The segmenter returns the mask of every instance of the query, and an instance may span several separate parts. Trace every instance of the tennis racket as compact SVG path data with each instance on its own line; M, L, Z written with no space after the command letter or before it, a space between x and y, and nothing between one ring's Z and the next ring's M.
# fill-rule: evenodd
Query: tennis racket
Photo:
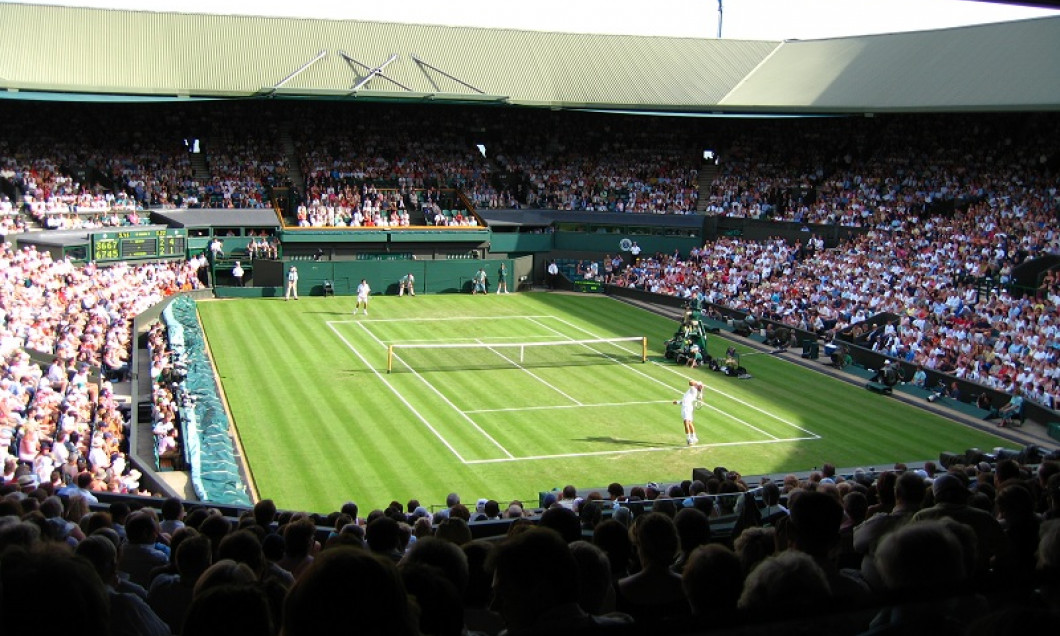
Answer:
M694 408L695 410L699 410L704 407L705 403L704 401L700 400L697 399L694 404Z

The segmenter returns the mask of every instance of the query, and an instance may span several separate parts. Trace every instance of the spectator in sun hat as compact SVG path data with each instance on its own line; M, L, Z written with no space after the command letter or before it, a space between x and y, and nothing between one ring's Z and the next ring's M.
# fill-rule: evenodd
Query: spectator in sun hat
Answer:
M36 489L38 485L38 482L35 474L31 473L25 473L18 477L17 482L22 493L27 493Z
M90 450L88 458L90 466L94 469L101 468L105 469L110 467L110 457L105 448L105 441L102 435L97 434L92 437Z
M142 478L142 474L138 469L133 468L125 475L121 477L121 482L125 490L130 493L134 493L140 490L140 479Z

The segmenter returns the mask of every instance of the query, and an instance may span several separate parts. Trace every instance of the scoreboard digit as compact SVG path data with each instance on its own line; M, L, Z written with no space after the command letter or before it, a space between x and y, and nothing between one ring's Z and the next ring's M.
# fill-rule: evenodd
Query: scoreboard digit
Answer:
M130 230L96 233L91 236L93 261L101 262L127 260L145 260L161 258L186 257L186 229L154 229L152 230Z
M95 238L93 242L93 247L92 252L94 261L100 261L119 260L119 241L115 238Z
M159 238L159 242L158 255L163 257L178 256L186 256L186 242L184 236L168 235Z

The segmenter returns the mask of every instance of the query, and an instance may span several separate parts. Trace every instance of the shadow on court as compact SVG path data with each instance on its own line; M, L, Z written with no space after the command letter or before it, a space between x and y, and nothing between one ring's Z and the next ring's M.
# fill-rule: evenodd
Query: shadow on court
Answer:
M637 440L621 439L608 436L591 436L593 437L576 438L571 441L578 441L599 443L603 443L626 446L636 446L653 447L661 445L657 442L653 442Z

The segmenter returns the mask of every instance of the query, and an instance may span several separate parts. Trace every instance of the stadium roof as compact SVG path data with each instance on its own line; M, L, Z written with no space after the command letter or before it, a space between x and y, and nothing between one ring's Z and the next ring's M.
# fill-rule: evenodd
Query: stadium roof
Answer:
M352 21L119 11L0 3L0 23L6 25L0 43L0 98L98 99L104 96L148 99L283 97L505 104L523 106L702 113L721 112L853 112L1057 109L1060 99L1060 17L920 32L807 41L742 41L710 39L575 34Z
M165 223L164 227L206 227L215 226L220 227L275 228L280 226L281 222L275 210L269 209L235 209L203 208L201 209L165 209L152 211L152 220Z
M549 226L558 223L587 223L597 225L618 225L636 227L651 227L682 228L697 230L701 229L703 224L702 216L696 215L664 214L666 215L552 210L530 209L480 209L475 211L489 227L514 227Z

